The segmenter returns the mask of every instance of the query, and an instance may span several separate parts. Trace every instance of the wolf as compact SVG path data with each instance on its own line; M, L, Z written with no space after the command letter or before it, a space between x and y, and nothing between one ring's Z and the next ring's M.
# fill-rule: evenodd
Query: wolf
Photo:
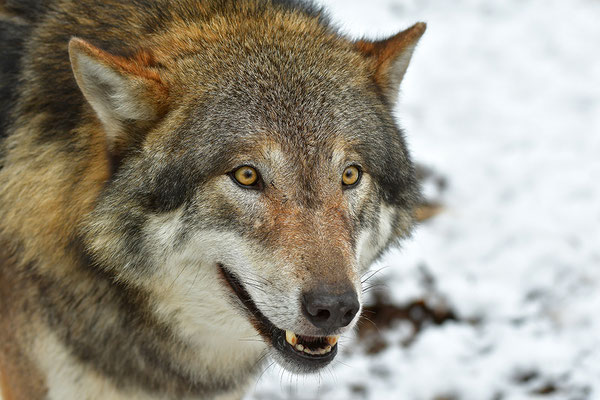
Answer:
M330 364L338 352L340 335L353 329L362 310L362 280L371 263L387 248L411 234L420 190L403 134L393 116L399 88L425 24L420 22L384 40L354 39L339 32L322 9L308 2L285 0L0 0L0 383L4 400L71 399L239 399L270 358L292 373L313 373Z

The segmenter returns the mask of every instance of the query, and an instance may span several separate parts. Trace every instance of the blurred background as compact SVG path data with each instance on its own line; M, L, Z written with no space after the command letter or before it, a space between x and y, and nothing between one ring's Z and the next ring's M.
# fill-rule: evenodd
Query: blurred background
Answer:
M423 221L413 238L389 252L372 270L364 317L355 336L342 338L340 354L332 367L315 377L295 377L273 365L266 369L246 399L251 400L292 399L506 400L511 399L600 400L600 156L600 0L368 0L320 0L342 31L354 37L383 38L422 20L428 23L428 30L420 42L403 83L397 113L423 181L427 202L421 213Z

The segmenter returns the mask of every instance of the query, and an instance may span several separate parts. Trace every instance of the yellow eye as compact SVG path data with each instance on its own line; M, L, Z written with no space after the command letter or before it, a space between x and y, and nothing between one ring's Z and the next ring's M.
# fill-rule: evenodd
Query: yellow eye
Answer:
M350 166L345 169L343 173L342 180L343 185L347 187L356 185L360 179L361 175L361 173L360 169L356 166Z
M257 171L253 167L247 166L242 166L236 170L233 174L234 178L240 185L245 186L253 186L258 183L259 176Z

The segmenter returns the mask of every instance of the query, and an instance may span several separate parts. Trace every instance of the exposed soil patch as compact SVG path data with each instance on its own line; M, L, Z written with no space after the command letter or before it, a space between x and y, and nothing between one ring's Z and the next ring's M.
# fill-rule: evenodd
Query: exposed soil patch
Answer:
M403 321L409 323L412 327L412 333L404 345L409 345L414 339L426 326L437 325L441 325L448 321L456 321L457 317L453 311L449 309L440 307L436 309L423 300L418 300L402 306L392 304L384 300L382 296L376 296L374 303L364 308L362 316L368 319L360 324L358 331L359 340L365 340L368 336L368 341L364 341L367 345L366 352L369 354L376 354L384 350L389 346L381 331L391 328Z

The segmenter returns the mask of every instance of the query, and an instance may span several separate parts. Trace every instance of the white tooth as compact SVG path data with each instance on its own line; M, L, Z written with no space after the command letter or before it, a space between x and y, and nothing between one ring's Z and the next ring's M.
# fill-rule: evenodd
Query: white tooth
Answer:
M304 349L303 351L308 354L311 354L312 356L313 352L308 348L304 348Z
M332 347L333 346L328 345L324 350L324 353L327 353L331 351Z
M296 335L292 332L288 330L286 330L286 341L293 346L295 346L297 342L297 338Z
M302 352L304 350L304 346L300 344L297 344L295 347L297 350Z

